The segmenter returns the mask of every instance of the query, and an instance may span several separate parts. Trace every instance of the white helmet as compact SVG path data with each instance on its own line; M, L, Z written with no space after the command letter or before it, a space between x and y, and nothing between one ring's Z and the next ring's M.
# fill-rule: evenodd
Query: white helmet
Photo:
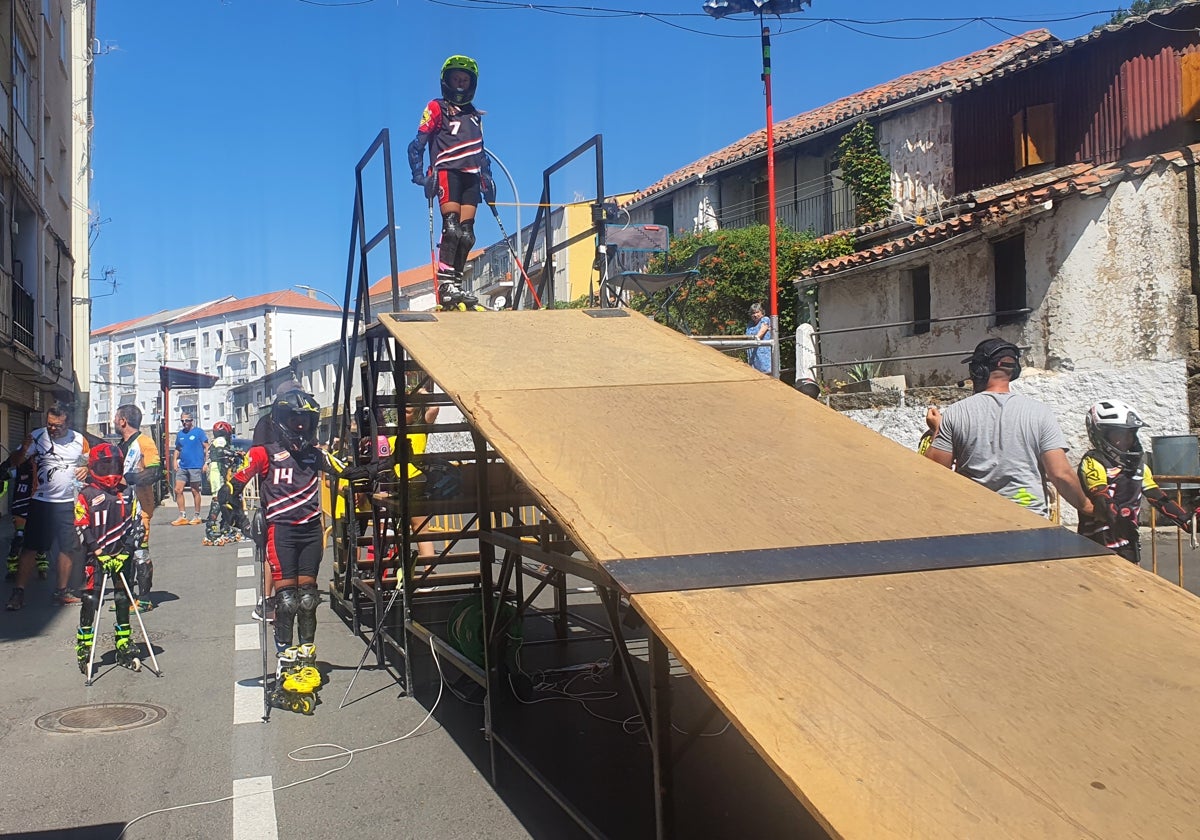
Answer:
M1116 464L1130 470L1136 470L1141 464L1143 452L1137 433L1145 424L1133 409L1125 402L1115 399L1105 399L1094 404L1089 410L1085 419L1085 425L1092 445ZM1128 449L1120 447L1110 438L1109 433L1115 431L1133 431L1132 443Z

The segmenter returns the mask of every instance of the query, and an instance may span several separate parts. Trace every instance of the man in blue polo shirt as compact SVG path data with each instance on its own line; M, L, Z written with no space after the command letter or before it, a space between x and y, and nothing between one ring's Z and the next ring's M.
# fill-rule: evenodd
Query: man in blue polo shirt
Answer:
M172 525L202 524L201 507L202 502L201 485L206 464L209 442L203 429L196 427L192 415L185 411L180 417L181 429L176 433L175 446L175 494L179 515ZM187 518L184 497L184 486L189 488L194 501L195 513L191 519Z

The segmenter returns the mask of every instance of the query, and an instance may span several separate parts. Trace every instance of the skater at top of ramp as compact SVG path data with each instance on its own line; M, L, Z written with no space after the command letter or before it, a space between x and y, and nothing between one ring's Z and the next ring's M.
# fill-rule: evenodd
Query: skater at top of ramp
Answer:
M408 157L413 183L423 187L430 204L430 236L432 240L432 201L438 199L442 221L442 233L436 265L438 301L444 309L475 308L478 298L462 289L463 275L467 258L475 241L474 222L479 201L494 202L495 191L482 134L482 112L475 108L473 101L478 84L478 63L465 55L452 55L443 63L440 79L442 96L426 104L415 138L408 145ZM427 170L424 166L424 150L429 145L431 162Z

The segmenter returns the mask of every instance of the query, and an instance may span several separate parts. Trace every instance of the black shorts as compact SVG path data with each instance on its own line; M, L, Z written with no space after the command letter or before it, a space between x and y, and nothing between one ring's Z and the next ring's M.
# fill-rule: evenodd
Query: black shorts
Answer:
M471 173L458 170L440 170L437 172L439 191L439 203L454 202L462 205L477 206L481 201L480 178L479 173Z
M300 577L317 577L324 547L324 536L322 522L320 518L310 522L297 525L268 523L266 547L266 556L275 581Z
M74 504L70 502L50 502L34 499L31 501L25 528L24 549L47 553L56 547L60 553L72 553L78 548L78 536L74 522Z

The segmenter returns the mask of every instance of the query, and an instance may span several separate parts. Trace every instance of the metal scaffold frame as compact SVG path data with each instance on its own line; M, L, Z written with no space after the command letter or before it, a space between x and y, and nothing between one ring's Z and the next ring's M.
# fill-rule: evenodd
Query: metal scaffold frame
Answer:
M355 167L355 192L341 336L341 362L335 378L334 416L329 444L350 461L365 462L388 457L377 443L386 438L392 444L422 435L434 443L422 455L403 445L370 487L341 482L329 487L325 502L332 521L334 572L329 589L332 604L366 645L360 667L371 657L376 668L390 670L409 697L414 693L413 656L432 648L442 665L448 664L485 690L484 721L492 783L497 784L497 747L546 792L590 837L606 836L520 749L520 733L506 732L498 698L507 690L506 643L513 628L537 617L553 623L553 638L523 644L567 645L580 640L602 640L614 646L613 675L627 684L631 701L649 733L656 837L672 835L671 785L670 657L660 638L648 633L648 686L642 687L622 629L623 602L620 588L603 568L583 558L563 528L528 489L516 482L509 468L470 422L425 424L426 407L449 408L455 404L379 322L372 323L368 256L386 242L392 270L392 317L416 321L436 319L432 313L410 312L398 289L389 137L385 128ZM451 643L445 605L468 597L480 599L483 663L475 662ZM364 208L363 170L375 160L382 160L387 222L368 237ZM592 216L598 244L604 240L602 144L598 134L544 171L543 205L548 200L550 176L586 151L595 150L598 195ZM422 471L449 460L465 478L465 492L449 499L424 498ZM599 594L606 626L571 609L567 575L587 580ZM543 299L551 298L554 268L552 260L540 279ZM548 213L544 215L546 251L552 255L569 243L554 244ZM444 441L452 434L470 435L471 447L456 451ZM432 559L419 559L419 544L443 543ZM553 602L548 608L533 603L547 591ZM351 377L358 375L359 396L355 399ZM408 408L417 409L417 421L409 423ZM596 318L619 313L595 310Z

